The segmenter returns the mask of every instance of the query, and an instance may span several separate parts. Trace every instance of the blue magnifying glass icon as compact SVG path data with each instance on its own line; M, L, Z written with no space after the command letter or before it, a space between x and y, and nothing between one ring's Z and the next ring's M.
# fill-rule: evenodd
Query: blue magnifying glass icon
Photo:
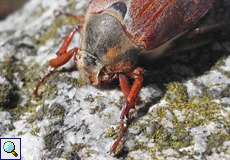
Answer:
M4 143L3 148L5 152L10 153L14 156L17 157L18 155L16 151L15 150L15 146L13 142L9 141L8 141Z

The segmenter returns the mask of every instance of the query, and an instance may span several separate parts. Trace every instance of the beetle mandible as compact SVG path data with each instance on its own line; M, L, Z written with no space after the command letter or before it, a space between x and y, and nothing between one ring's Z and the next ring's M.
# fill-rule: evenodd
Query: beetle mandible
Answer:
M86 82L95 86L99 86L107 84L113 81L118 80L125 99L125 103L122 109L121 115L120 132L118 138L112 146L111 151L115 152L117 147L124 142L123 137L127 129L125 118L128 118L130 109L134 108L140 91L142 87L144 70L136 65L139 56L144 56L149 55L155 57L168 51L169 45L172 41L191 31L194 26L208 11L212 7L214 0L91 0L82 27L75 27L73 31L67 36L57 54L57 57L49 61L49 65L55 69L65 64L73 57L80 72L80 74ZM74 34L80 30L81 37L80 48L67 49L74 35ZM39 87L51 73L48 73L38 84L34 93L37 95ZM134 80L132 85L129 85L128 78Z

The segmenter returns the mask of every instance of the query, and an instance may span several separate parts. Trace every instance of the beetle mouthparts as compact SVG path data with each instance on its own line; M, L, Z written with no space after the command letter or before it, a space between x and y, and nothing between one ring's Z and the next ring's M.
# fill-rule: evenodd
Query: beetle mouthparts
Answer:
M77 68L79 69L81 77L88 83L92 84L93 85L98 85L100 82L99 78L98 78L100 71L104 66L100 59L96 56L90 53L89 51L85 50L81 50L77 56Z

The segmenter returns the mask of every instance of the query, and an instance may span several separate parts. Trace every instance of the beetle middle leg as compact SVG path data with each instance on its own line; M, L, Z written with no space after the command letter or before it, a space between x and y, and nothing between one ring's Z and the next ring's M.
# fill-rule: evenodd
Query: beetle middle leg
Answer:
M69 46L72 41L73 38L77 31L78 33L80 29L79 27L75 27L71 33L66 37L61 47L57 53L57 57L49 61L49 66L52 68L50 72L49 70L48 73L44 76L43 77L37 84L33 93L36 96L40 95L38 93L39 86L40 87L54 72L55 74L56 69L61 66L67 63L72 57L76 57L77 52L78 54L79 48L74 48L68 51L69 50L67 50Z
M129 75L128 76L134 79L133 85L130 87L128 80L126 76L122 74L119 75L119 81L121 90L123 93L125 97L126 102L122 110L120 118L121 119L120 124L120 131L119 135L117 139L112 146L111 151L112 153L116 153L116 151L119 145L123 144L124 142L123 138L125 134L127 131L127 124L125 124L124 119L129 117L129 111L133 108L134 108L136 103L138 100L138 96L140 91L142 87L143 79L143 69L141 68L137 68Z
M130 92L131 87L130 86L129 81L128 83L128 79L125 75L121 74L119 76L119 80L120 88L125 97L126 98L127 98Z
M134 81L132 87L130 89L128 96L126 98L126 103L122 110L121 115L121 117L119 118L123 119L128 116L130 109L134 108L138 98L139 92L141 90L143 81L143 72L144 72L142 68L138 68L134 70L129 76L134 79ZM128 87L126 87L127 89L128 91ZM122 85L123 84L119 85L122 86Z

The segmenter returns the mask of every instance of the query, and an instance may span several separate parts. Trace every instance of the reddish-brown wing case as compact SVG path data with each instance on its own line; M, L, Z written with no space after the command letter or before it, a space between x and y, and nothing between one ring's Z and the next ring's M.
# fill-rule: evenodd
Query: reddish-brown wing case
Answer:
M128 10L123 22L121 22L124 26L124 28L129 35L132 40L139 46L143 47L148 50L153 49L159 46L165 42L184 32L189 29L201 19L207 12L211 8L213 3L216 0L91 0L88 12L95 13L102 12L116 2L122 2L126 3Z

